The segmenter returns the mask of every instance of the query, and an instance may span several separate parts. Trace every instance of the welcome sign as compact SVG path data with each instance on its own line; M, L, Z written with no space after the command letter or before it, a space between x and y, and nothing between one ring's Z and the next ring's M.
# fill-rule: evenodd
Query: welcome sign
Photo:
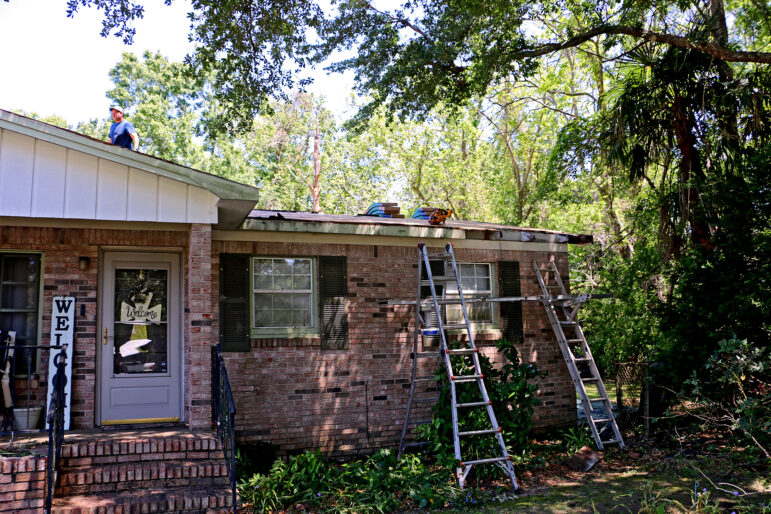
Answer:
M75 297L54 296L52 306L51 333L50 344L56 346L67 345L65 352L66 357L65 374L64 419L64 430L70 429L71 394L74 329L75 313ZM61 349L52 349L49 354L48 390L46 416L46 425L48 429L47 414L50 408L51 396L54 377L57 371L55 360Z

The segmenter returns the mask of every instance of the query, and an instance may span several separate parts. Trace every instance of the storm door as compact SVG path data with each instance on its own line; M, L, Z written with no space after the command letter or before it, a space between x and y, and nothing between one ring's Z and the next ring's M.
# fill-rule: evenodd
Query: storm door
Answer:
M178 254L109 252L104 254L104 262L101 301L101 328L99 333L100 359L99 387L100 393L100 425L150 423L179 421L181 417L182 368L181 363L181 295L179 271L179 258Z

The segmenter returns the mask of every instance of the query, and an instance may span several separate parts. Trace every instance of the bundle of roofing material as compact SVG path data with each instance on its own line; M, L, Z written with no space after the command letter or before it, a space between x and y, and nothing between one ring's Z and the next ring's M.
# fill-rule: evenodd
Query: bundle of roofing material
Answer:
M411 218L428 220L431 216L437 209L432 207L420 207L413 212Z
M400 214L400 209L397 203L393 203L377 202L370 205L364 215L371 216L398 218L404 218L404 215Z

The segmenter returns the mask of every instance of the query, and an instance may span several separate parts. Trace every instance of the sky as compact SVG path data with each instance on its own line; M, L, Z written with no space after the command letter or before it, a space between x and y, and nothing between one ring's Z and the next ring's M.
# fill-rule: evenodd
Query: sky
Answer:
M119 37L100 37L102 13L93 8L82 8L72 19L66 16L67 0L0 0L0 109L33 112L41 116L60 115L71 125L94 118L109 118L109 101L105 94L112 86L108 73L126 51L141 55L145 50L158 51L172 60L181 60L194 47L188 41L189 24L186 15L189 9L189 0L175 0L171 6L164 6L162 0L145 0L145 18L135 25L136 35L132 46L125 46ZM314 74L314 84L307 90L326 96L328 107L343 120L350 114L348 107L353 83L352 75L330 75L318 69Z

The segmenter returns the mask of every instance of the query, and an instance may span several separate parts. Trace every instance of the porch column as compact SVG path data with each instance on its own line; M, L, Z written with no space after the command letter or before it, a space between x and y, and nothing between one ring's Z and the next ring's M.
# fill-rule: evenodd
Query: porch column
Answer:
M192 429L209 427L211 423L211 358L210 347L217 343L212 330L212 306L211 287L212 281L211 258L211 224L192 224L190 228L187 259L185 331L186 379L185 385L189 425Z

